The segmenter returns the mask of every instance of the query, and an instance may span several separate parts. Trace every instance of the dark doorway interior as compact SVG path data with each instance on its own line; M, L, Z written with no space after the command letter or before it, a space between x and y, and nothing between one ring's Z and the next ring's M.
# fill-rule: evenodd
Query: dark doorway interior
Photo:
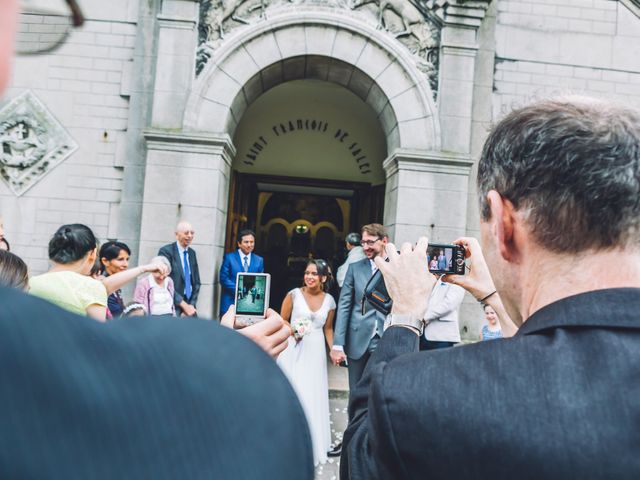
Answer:
M289 290L301 285L306 262L310 258L321 258L327 260L334 270L343 262L345 257L344 236L351 231L358 231L363 224L383 221L384 185L376 186L360 183L242 174L235 172L230 193L230 206L227 224L226 251L235 250L237 231L248 227L256 232L256 253L265 258L265 272L272 274L270 305L279 311L282 301Z

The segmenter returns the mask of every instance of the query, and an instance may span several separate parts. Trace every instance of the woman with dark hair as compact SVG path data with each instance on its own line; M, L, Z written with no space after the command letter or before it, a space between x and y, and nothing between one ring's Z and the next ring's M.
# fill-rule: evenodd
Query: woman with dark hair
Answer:
M24 261L16 255L8 251L0 249L0 286L15 288L22 290L27 290L28 286L28 270Z
M101 264L101 271L104 276L108 277L114 274L127 270L131 252L128 246L122 242L114 241L110 241L103 244L100 249L99 256ZM121 289L116 290L108 296L108 311L107 316L118 317L122 315L125 305L121 295Z
M326 342L330 350L333 343L333 326L336 304L332 296L328 292L333 281L329 267L324 260L308 260L304 274L303 286L290 291L285 298L281 310L282 317L291 323L292 333L288 347L278 358L278 363L291 382L299 398L305 412L309 426L313 445L314 464L325 463L327 459L327 452L331 443L331 436L329 420L329 409Z
M53 265L49 272L30 278L30 293L45 299L61 307L81 315L86 315L97 320L104 321L106 316L107 291L103 283L89 276L96 259L97 251L97 241L91 229L81 224L62 225L55 233L49 243L48 250L49 258Z
M53 264L49 272L30 278L30 292L76 314L85 315L100 321L106 321L107 296L142 273L154 271L166 271L166 266L158 264L150 264L123 271L99 280L92 278L90 274L97 257L97 240L89 227L81 224L69 224L60 227L49 242L49 258Z

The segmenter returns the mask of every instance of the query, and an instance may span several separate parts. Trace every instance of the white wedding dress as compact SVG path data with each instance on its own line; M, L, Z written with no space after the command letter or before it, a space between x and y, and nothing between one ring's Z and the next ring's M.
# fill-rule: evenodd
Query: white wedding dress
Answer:
M311 435L313 447L314 464L325 463L327 459L327 453L331 443L331 436L329 420L329 409L326 350L323 328L330 310L337 308L332 295L325 294L321 307L315 312L311 311L300 288L296 288L290 292L292 296L293 304L291 319L308 317L312 322L311 331L296 344L295 338L289 337L289 345L280 355L277 362L288 378L297 394L305 412Z

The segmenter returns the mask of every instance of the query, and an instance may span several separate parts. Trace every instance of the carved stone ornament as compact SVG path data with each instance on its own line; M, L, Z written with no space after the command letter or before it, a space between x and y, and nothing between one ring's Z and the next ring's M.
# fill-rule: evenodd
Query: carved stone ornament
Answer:
M452 2L441 0L202 0L200 5L199 42L196 64L196 75L200 74L213 53L224 41L226 35L244 25L254 24L268 17L270 10L293 9L302 4L324 9L343 10L346 14L356 16L393 36L413 54L418 68L429 78L432 89L435 93L437 85L438 65L438 55L440 43L440 35L447 9Z
M68 133L31 91L25 91L0 110L0 175L14 193L19 196L33 186L45 175L75 151L79 147Z

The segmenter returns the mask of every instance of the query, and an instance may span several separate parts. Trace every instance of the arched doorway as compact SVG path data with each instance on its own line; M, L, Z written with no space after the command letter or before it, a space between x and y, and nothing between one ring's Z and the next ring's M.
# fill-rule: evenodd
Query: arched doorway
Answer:
M242 153L236 144L238 127L253 104L275 87L296 80L318 80L342 87L356 96L373 111L386 145L382 163L386 183L382 188L370 181L354 182L347 179L329 179L336 186L338 181L350 183L338 188L356 190L360 182L380 192L359 202L360 208L372 208L381 213L384 189L384 222L396 239L404 239L425 227L424 204L434 196L422 186L424 176L426 186L434 184L431 179L449 165L457 169L457 159L438 154L441 144L439 120L428 80L417 68L410 54L392 37L366 22L322 8L301 16L296 8L270 14L266 20L231 33L211 56L203 70L187 91L156 92L154 99L154 118L163 128L145 131L147 157L142 229L152 228L158 217L187 217L200 226L198 250L210 260L202 268L204 308L214 310L218 297L217 276L224 251L231 249L233 228L228 225L229 212L237 209L230 204L236 197L246 201L250 196L241 194L236 179L242 172L234 173L234 164ZM153 189L154 180L168 173L175 185L170 197ZM170 100L178 97L186 100L181 124L175 124L175 104ZM320 176L311 178L309 188L326 187L312 183L323 180ZM151 250L154 245L148 242L140 248ZM408 182L413 185L418 180L418 186L403 187ZM418 209L406 207L418 203ZM311 130L314 119L309 117Z
M326 81L307 79L285 82L264 93L253 102L240 118L233 140L237 150L232 166L230 198L225 242L227 251L234 250L238 230L249 228L256 232L256 252L265 257L265 270L272 275L271 304L278 308L287 291L300 284L307 258L324 258L335 269L344 259L343 239L348 232L358 230L362 224L383 221L385 178L382 164L387 155L386 140L378 117L369 105L345 87Z

